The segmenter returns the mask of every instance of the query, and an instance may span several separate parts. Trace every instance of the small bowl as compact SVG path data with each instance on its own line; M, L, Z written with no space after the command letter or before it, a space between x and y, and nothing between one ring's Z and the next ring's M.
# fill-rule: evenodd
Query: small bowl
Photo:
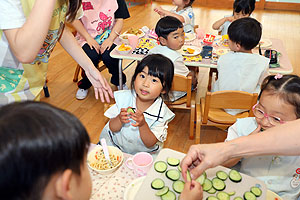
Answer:
M101 170L101 169L96 168L90 165L92 164L92 163L97 161L96 157L95 157L97 152L100 151L102 151L102 146L98 145L92 149L89 153L87 159L89 168L103 175L111 174L112 173L116 171L121 165L123 161L124 157L122 151L120 150L116 147L112 146L108 146L108 150L110 155L119 156L120 159L119 160L118 164L112 168L106 169ZM105 164L104 162L103 164Z
M128 49L127 50L123 50L120 48L121 46L122 45L118 45L116 48L117 52L123 55L125 55L129 53L132 49L132 47L128 45L123 44L125 45L123 46Z

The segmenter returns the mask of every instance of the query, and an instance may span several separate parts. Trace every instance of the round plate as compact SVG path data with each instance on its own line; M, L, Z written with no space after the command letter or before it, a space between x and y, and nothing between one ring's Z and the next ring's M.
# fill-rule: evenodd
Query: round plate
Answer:
M201 49L199 47L193 46L184 45L179 51L179 53L183 55L184 56L195 56L201 53ZM188 48L195 50L193 54L191 54L186 51L184 51Z
M267 196L266 200L283 200L280 196L273 192L269 190L267 190Z
M140 177L132 181L129 185L129 186L126 187L124 194L124 200L134 200L134 198L136 194L141 186L143 182L146 177L147 176L142 176L144 177Z
M140 38L144 36L145 36L145 34L142 29L139 29L140 32L142 32L136 35ZM128 33L129 30L126 31L122 34L120 36L124 35L128 35L133 33ZM135 34L134 33L134 35L135 35Z
M261 46L261 48L268 48L272 46L272 44L271 40L264 38L262 38L259 43ZM259 47L259 45L256 46Z
M191 41L196 39L196 34L194 33L185 33L185 42Z
M216 49L216 54L219 56L226 54L231 50L229 49L218 49L217 51Z

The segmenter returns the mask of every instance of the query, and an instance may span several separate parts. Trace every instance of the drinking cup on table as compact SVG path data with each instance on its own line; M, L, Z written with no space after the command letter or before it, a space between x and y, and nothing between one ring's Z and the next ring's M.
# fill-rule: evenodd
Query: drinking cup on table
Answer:
M135 49L139 42L139 37L135 35L128 35L128 37L129 45L134 49Z
M144 152L139 152L132 157L128 158L125 163L128 168L134 170L134 173L138 176L143 176L147 175L147 173L150 169L152 165L153 161L153 156L152 158L151 154Z
M202 28L196 28L195 30L197 37L197 39L203 39L205 35L205 30Z

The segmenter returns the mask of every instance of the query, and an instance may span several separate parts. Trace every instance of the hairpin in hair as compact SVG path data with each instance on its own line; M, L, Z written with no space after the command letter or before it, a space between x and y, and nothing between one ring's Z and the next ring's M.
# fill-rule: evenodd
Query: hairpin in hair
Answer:
M284 75L277 73L279 74L277 74L273 77L277 80L282 78L283 76Z

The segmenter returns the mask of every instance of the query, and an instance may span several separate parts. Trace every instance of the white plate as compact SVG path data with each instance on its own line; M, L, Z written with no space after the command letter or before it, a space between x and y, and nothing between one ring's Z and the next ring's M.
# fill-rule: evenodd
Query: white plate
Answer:
M201 48L195 46L191 46L185 45L179 50L178 50L180 54L182 54L184 56L195 56L201 53ZM186 51L183 50L187 50L185 49L189 48L195 50L193 54L191 54Z
M264 38L262 38L259 43L260 44L262 49L268 48L272 46L272 44L271 40ZM256 46L259 47L259 45Z
M134 198L136 194L143 182L143 180L147 177L145 176L141 177L140 177L132 181L129 185L129 186L126 187L124 194L124 200L134 200Z
M185 42L191 41L196 39L196 34L194 33L185 33Z
M217 51L216 49L216 54L219 56L226 54L231 51L229 50L231 49L218 49Z

